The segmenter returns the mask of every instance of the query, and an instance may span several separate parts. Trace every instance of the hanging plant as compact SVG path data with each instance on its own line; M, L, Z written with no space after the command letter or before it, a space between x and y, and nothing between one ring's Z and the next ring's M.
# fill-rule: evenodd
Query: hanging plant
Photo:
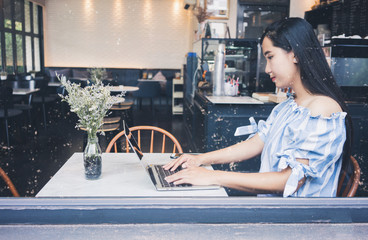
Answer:
M202 23L203 22L207 19L212 16L212 13L211 12L207 12L207 10L204 6L204 8L200 6L198 7L194 10L194 14L196 17L198 21L198 23Z

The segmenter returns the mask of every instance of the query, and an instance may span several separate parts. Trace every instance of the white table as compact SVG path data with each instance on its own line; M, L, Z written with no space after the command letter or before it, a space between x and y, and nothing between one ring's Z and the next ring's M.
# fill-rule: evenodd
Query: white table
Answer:
M131 92L138 91L139 89L139 87L131 86L126 86L121 85L117 86L109 86L110 93L111 92Z
M39 91L41 89L37 88L13 88L13 95L28 95Z
M48 82L48 86L51 87L57 87L61 86L61 83L59 82Z
M138 82L159 82L157 83L163 82L163 83L167 81L168 80L161 79L163 80L151 79L138 79Z
M84 174L83 157L83 153L75 153L39 192L35 197L108 197L123 196L142 197L173 196L177 197L184 196L227 196L226 191L222 188L211 190L170 191L157 191L151 181L150 178L134 153L103 153L102 158L102 173L100 178L96 180L86 180ZM163 163L170 160L169 154L165 154L155 153L151 154L145 153L143 160L152 163Z

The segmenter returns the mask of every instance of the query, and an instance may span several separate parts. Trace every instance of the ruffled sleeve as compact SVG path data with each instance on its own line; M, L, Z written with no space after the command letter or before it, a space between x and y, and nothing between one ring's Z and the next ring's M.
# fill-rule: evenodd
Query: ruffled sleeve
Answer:
M274 107L268 118L267 117L266 121L262 120L259 121L257 126L256 131L256 132L264 143L274 122L274 120L282 109L286 108L293 100L294 99L290 98L285 101L281 103ZM250 139L252 137L256 134L252 134L254 135L249 136Z
M285 130L286 142L286 147L281 152L277 152L275 156L278 160L278 167L279 171L289 166L293 170L287 181L283 195L285 197L293 195L296 196L304 194L298 192L304 190L301 188L296 192L298 183L304 176L307 177L306 185L308 179L318 183L319 187L314 191L320 191L338 169L337 167L341 168L341 161L338 162L341 157L346 136L345 122L346 112L335 113L329 118L318 116L314 117L305 111L301 121L289 124ZM305 165L295 160L298 159L309 159L309 165ZM307 190L310 194L311 189Z

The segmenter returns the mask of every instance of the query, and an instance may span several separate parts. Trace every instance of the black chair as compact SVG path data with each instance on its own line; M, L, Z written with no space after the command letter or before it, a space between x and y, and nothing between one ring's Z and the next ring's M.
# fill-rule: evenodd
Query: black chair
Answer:
M32 108L33 110L32 102L33 94L29 94L28 96L21 96L13 97L13 108L16 109L20 110L24 112L27 112L29 121L29 124L32 125ZM35 81L33 80L20 80L16 81L13 81L9 82L9 87L10 85L13 89L16 88L28 88L30 89L35 88Z
M80 84L81 87L83 88L90 84L89 80L87 80L79 78L70 78L68 79L71 83Z
M61 95L65 97L67 93L67 92L64 86L59 86L58 88L57 86L56 92L58 97L60 98L59 94L60 95ZM60 103L60 107L61 115L64 116L65 114L65 108L69 106L68 105L65 101L61 101Z
M113 79L109 80L102 80L103 85L105 86L109 85L110 86L119 86L119 82L118 84L117 80Z
M47 104L48 104L56 101L57 97L55 96L50 96L48 93L48 85L49 79L48 77L44 77L42 78L38 78L35 81L36 88L39 88L40 90L37 94L33 99L33 103L41 105L43 117L44 127L46 130L47 126L46 105Z
M19 77L17 75L13 74L8 74L7 77L7 81L14 81L18 80Z
M145 98L149 98L152 110L153 111L154 110L153 105L154 98L156 98L160 96L161 92L161 87L159 83L160 82L154 81L150 82L149 80L145 81L142 81L138 83L139 90L135 92L133 92L133 96L138 99L139 105L139 109L141 109L142 105L142 100Z
M13 118L21 115L23 111L16 109L12 108L12 104L13 104L12 100L13 94L12 96L13 90L12 88L8 86L3 85L1 86L0 87L0 118L4 120L5 124L5 128L7 144L8 148L10 146L9 133L9 125L8 120L9 118Z

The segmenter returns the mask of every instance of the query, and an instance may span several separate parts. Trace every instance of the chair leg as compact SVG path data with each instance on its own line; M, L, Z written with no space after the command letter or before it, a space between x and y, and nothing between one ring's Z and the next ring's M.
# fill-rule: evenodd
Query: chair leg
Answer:
M142 110L142 104L143 98L139 98L139 110Z
M7 142L7 146L10 147L9 132L8 125L8 121L6 117L5 120L5 127Z
M47 128L46 123L46 114L45 107L45 103L43 103L42 106L43 115L44 123L44 128L46 129Z
M31 127L32 125L32 120L31 109L28 109L28 113L29 123Z
M31 112L32 108L30 109L28 109L28 113L29 123L31 127L32 125L32 116ZM31 106L32 104L32 96L33 98L32 94L30 94L28 100L28 106Z
M132 107L128 109L127 112L129 122L130 126L134 126L134 120L133 111Z

